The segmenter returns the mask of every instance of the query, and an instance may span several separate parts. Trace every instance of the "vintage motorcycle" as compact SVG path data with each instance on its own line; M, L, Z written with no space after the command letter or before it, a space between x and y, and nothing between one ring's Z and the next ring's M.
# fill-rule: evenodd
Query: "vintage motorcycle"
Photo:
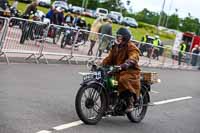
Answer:
M140 82L141 80L141 92L139 98L136 98L134 104L134 109L132 112L126 113L125 111L127 107L127 103L126 103L125 99L120 97L117 87L118 87L118 83L115 76L110 73L115 73L119 68L118 66L108 67L97 67L96 65L92 65L91 72L87 73L81 73L79 74L83 75L83 81L80 88L77 93L75 103L76 111L79 117L85 124L94 125L98 123L104 116L123 116L127 115L128 119L132 122L137 123L141 122L145 116L148 106L150 102L150 97L149 92L151 89L151 85L160 81L158 78L158 74L154 72L142 72Z

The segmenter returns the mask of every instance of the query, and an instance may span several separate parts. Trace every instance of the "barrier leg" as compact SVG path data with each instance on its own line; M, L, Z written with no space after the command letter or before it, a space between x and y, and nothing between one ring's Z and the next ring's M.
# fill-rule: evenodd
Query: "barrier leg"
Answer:
M36 55L34 53L32 54L26 58L25 59L25 60L29 60L33 55L34 57L37 65L38 63L39 65L39 60L38 62Z

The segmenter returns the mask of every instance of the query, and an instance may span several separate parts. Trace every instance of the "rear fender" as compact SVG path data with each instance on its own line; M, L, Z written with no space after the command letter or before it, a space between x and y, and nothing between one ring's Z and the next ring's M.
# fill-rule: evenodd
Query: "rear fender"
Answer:
M141 91L145 93L146 96L147 94L148 102L150 102L150 98L149 91L151 90L151 86L147 84L142 84L141 87Z

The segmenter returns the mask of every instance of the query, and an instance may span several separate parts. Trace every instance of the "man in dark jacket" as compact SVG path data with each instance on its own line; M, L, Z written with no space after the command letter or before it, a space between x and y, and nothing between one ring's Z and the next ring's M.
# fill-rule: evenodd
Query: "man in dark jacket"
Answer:
M99 45L99 49L98 56L101 57L102 53L106 48L107 50L107 48L109 44L112 39L111 37L112 35L112 21L110 19L106 18L102 20L104 21L104 23L101 27L99 33L101 33L103 35Z
M6 10L8 7L8 1L6 0L0 0L0 10Z
M37 1L32 2L30 5L28 5L23 15L23 18L28 19L29 19L30 16L36 13L38 4Z

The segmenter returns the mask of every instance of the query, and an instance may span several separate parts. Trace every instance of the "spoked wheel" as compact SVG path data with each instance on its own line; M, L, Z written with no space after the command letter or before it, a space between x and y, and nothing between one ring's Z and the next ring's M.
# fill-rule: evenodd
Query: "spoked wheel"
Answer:
M101 88L102 87L95 84L90 84L90 85L82 87L79 90L76 97L76 104L75 102L76 107L76 111L80 119L86 124L94 125L98 123L101 119L103 115L105 108L106 105L105 96Z
M139 102L137 106L136 106L132 112L128 113L127 114L128 119L132 122L137 123L141 122L145 116L145 115L147 111L148 105L147 107L148 102L148 98L147 93L149 92L144 92L142 91L140 95Z

